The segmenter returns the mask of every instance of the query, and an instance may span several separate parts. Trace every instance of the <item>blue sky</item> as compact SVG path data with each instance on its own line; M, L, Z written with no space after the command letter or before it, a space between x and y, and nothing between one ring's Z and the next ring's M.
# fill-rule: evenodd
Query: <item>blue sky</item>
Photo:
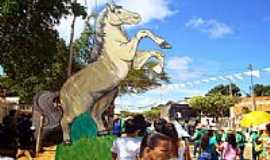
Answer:
M116 3L121 5L142 15L143 19L142 24L128 29L129 35L132 36L141 28L146 28L150 29L157 34L163 37L174 46L171 50L162 50L166 56L166 72L168 72L173 84L184 84L209 78L238 73L246 72L249 64L253 64L255 69L270 68L270 44L270 0L178 0L115 0ZM187 96L200 95L204 94L211 88L220 83L228 84L228 80L219 80L206 83L198 83L198 85L188 86L166 90L168 89L157 89L142 95L136 95L124 96L117 99L116 103L120 104L131 105L144 106L150 104L164 102L171 100L180 100ZM61 37L68 40L70 18L63 20L61 25L57 27ZM244 75L242 80L235 80L235 82L243 91L248 92L250 83L249 78ZM270 72L261 72L260 77L254 79L256 83L270 84ZM151 40L143 40L140 46L141 49L160 49ZM83 27L83 21L77 21L75 37L78 37ZM102 8L107 0L97 0L97 5ZM94 1L87 0L88 10L91 11ZM85 0L81 0L83 5Z
M270 57L270 45L267 44L270 42L270 1L264 0L257 1L253 0L246 1L242 0L235 1L231 0L222 1L210 0L199 1L197 0L185 0L173 1L167 1L167 7L173 13L161 20L153 20L143 26L151 29L156 33L164 37L173 45L173 49L165 51L166 55L166 70L169 74L173 83L179 84L220 76L241 73L247 71L248 65L253 64L255 69L270 67L269 59ZM180 100L187 96L197 95L201 95L205 93L211 88L221 83L226 84L230 81L222 80L218 81L180 88L171 89L168 91L161 90L151 91L147 94L136 96L126 96L119 98L118 103L129 104L136 102L141 102L140 105L163 102L170 100ZM241 80L236 80L233 82L240 86L243 92L249 92L250 78L246 76ZM270 84L270 72L261 72L260 78L254 78L255 83ZM157 47L149 41L145 41L144 45L141 46L149 49ZM129 33L133 34L137 31L132 31Z

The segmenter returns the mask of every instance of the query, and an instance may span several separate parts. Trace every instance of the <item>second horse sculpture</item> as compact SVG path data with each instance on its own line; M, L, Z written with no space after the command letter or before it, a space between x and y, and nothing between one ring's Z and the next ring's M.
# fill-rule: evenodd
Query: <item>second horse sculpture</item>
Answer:
M164 57L159 51L137 51L138 44L142 38L150 38L162 48L172 48L165 40L148 30L140 30L135 37L129 39L122 26L125 25L131 25L138 24L141 20L140 15L122 8L123 7L108 3L104 10L102 11L97 19L96 38L97 42L96 43L95 51L99 56L96 61L90 64L67 80L61 89L60 94L60 99L63 110L63 117L61 122L63 133L64 142L70 142L70 125L77 116L84 112L89 111L92 117L95 121L99 130L105 129L101 117L102 113L112 104L118 93L118 86L121 81L125 79L128 73L132 68L139 69L152 57L156 58L158 60L158 64L152 69L158 73L162 73L164 62Z

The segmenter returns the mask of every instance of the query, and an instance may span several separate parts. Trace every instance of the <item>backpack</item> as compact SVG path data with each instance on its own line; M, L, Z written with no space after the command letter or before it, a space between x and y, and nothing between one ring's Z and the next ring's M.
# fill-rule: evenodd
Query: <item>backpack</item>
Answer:
M121 133L121 120L119 119L113 122L113 129L112 130L113 134L117 134Z
M199 160L211 160L211 154L207 152L206 153L205 151L201 153L198 159Z

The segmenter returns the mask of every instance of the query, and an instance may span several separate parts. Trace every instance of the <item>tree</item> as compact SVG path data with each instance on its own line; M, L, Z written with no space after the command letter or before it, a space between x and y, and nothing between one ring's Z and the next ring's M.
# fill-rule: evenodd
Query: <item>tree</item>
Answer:
M74 5L68 0L51 0L43 1L27 0L23 1L15 0L2 0L0 4L0 64L3 66L4 70L8 77L6 78L1 78L1 84L4 84L8 88L18 93L18 95L22 98L23 102L31 102L33 96L37 91L45 89L57 89L66 78L65 69L62 67L67 65L68 50L63 41L59 39L57 31L54 29L54 25L58 24L62 17L70 14L71 10Z
M254 92L255 96L270 96L270 85L256 84L254 87Z
M196 96L192 97L189 101L189 105L190 103L191 107L198 111L201 114L199 115L203 114L204 114L204 115L209 113L209 110L210 106L209 102L206 97L202 96Z
M153 107L155 108L151 108L151 110L143 112L143 114L145 117L154 120L152 119L156 119L160 118L160 116L161 108L159 107Z
M72 4L72 9L73 17L71 25L70 41L69 44L69 60L67 72L67 76L70 77L72 74L72 66L74 59L74 48L73 43L75 27L76 18L82 15L83 15L83 18L85 18L87 14L84 7L82 7L78 2L77 4L77 0L74 0Z
M137 93L135 94L143 93L148 90L156 87L161 86L162 83L169 83L169 78L166 72L165 72L161 74L151 73L151 69L153 65L153 63L151 62L149 62L145 65L148 66L144 69L136 70L131 70L128 75L126 79L121 82L119 86L120 92L121 94L130 93Z
M229 96L225 96L218 94L213 94L209 96L196 96L191 98L189 102L189 103L193 108L201 113L206 116L209 116L217 118L220 117L229 116L229 109L235 104L236 100L233 98Z
M240 89L236 84L232 83L231 84L225 85L221 84L211 89L206 95L208 96L214 94L219 94L227 96L231 95L231 92L233 96L241 96L241 91Z

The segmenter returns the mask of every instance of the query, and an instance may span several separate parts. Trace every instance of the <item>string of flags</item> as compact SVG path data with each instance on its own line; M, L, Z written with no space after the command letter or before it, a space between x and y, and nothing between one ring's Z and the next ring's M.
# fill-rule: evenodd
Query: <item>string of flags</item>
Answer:
M261 78L261 74L262 72L266 72L270 73L270 66L269 68L265 68L257 70L249 71L238 73L228 75L212 77L205 79L192 81L184 83L176 84L162 85L159 89L175 89L184 88L193 87L197 85L204 84L212 82L223 81L227 81L234 82L239 80L243 80L246 77L250 77L252 76L257 78Z

